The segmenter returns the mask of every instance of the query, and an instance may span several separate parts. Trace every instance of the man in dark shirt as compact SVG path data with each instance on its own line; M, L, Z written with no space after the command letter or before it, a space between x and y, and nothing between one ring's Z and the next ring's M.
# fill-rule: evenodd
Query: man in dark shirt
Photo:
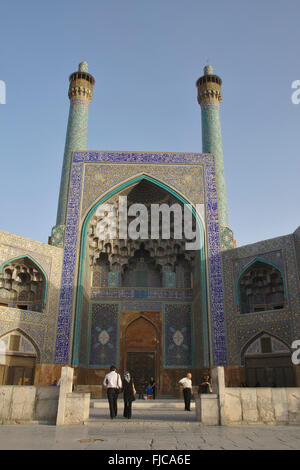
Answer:
M212 393L212 389L210 376L209 375L205 375L201 380L201 384L199 386L198 390L198 394L203 394Z

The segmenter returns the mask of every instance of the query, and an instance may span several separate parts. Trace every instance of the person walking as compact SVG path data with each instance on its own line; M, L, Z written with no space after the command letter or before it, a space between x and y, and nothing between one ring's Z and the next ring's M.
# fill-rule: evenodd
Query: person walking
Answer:
M111 419L117 418L117 401L119 392L122 388L122 381L120 375L117 373L115 365L110 367L110 372L105 376L103 384L107 389L107 396L109 404L110 414Z
M131 419L132 413L132 402L135 401L135 395L136 391L135 390L133 380L129 372L127 370L124 374L123 387L124 410L124 418Z
M183 393L184 397L185 409L187 411L191 411L190 408L191 397L192 391L192 375L191 373L187 373L187 376L180 380L179 383L179 384L183 386Z

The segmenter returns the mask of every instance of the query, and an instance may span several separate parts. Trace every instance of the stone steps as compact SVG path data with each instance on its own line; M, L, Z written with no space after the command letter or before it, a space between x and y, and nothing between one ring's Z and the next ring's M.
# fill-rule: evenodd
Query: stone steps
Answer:
M184 400L168 399L158 399L156 400L138 400L134 401L133 405L135 409L144 410L156 410L160 411L167 410L184 409ZM109 407L107 399L99 399L97 400L91 400L91 407L98 409L108 409ZM122 408L124 403L122 398L118 398L118 407ZM191 403L191 409L195 409L195 403L193 400Z

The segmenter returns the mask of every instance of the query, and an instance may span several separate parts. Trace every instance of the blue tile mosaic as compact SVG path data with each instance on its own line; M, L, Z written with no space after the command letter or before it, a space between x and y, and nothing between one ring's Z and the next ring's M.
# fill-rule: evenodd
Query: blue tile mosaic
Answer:
M164 305L164 339L163 343L164 347L164 368L179 368L192 367L193 348L192 339L192 308L191 304L178 304L171 303Z
M210 324L211 322L213 358L211 362L215 365L226 365L226 358L223 293L220 247L218 211L216 180L214 160L214 156L203 154L175 153L107 152L74 152L69 192L63 266L56 344L55 363L61 364L68 363L71 359L71 334L73 322L72 314L73 308L74 286L77 282L76 263L76 257L80 236L78 231L80 216L81 193L83 176L83 165L89 162L138 163L177 164L185 164L186 168L191 164L203 165L205 182L205 197L207 244L208 257L207 259L209 282Z
M91 305L90 320L90 344L89 365L103 368L107 368L113 365L118 365L118 352L119 330L119 304L105 303L94 303Z

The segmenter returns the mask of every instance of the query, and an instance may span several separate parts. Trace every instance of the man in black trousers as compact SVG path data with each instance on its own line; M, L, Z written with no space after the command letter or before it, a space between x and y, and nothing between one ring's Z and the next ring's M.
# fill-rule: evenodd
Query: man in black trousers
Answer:
M118 394L122 387L122 381L120 375L115 371L117 370L115 366L110 366L110 372L105 376L103 384L107 389L107 396L109 404L110 414L111 419L117 418L117 404Z
M192 382L191 377L192 379L192 375L191 373L187 373L187 376L180 380L179 383L180 384L183 386L183 391L185 406L185 410L188 411L192 411L190 410L190 406L192 391Z

